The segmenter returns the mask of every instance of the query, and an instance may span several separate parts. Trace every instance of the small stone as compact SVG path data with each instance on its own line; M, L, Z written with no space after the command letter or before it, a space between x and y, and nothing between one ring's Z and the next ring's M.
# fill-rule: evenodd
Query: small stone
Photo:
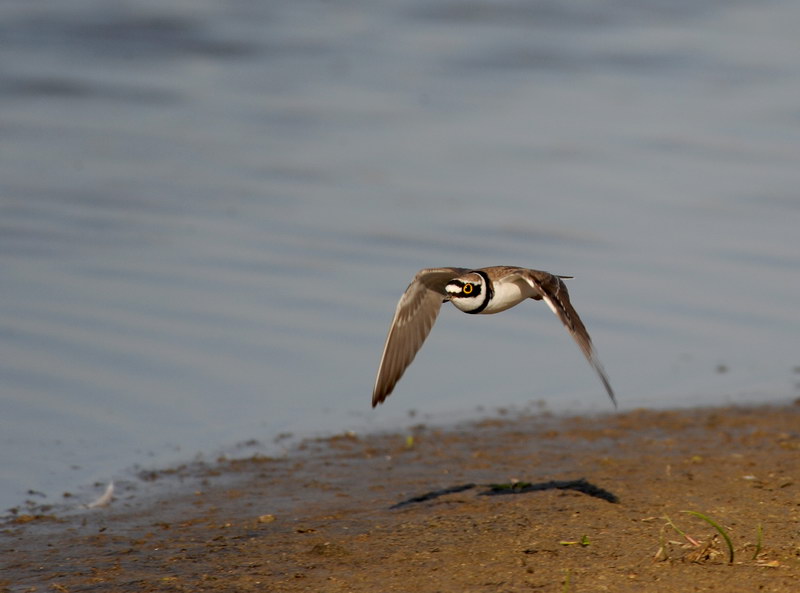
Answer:
M274 515L270 514L265 514L258 517L258 523L270 523L274 521L276 519Z

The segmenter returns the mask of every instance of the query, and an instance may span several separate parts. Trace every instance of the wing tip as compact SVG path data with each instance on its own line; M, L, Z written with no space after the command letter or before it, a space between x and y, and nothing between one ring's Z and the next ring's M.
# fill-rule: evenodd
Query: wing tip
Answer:
M615 410L618 410L618 403L617 401L614 393L610 386L606 386L607 390L607 392L614 406Z
M597 357L593 349L591 357L587 357L597 373L606 390L608 395L614 406L616 411L618 408L618 403L613 389L603 367Z
M393 385L387 388L386 386L381 386L376 384L376 385L373 391L372 400L372 409L383 403L393 390Z

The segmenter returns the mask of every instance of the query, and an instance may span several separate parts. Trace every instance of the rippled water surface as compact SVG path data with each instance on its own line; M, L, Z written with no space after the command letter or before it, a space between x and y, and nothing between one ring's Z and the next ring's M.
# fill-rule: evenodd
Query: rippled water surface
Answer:
M447 304L427 344L386 405L372 411L369 400L381 347L397 300L417 269L430 266L521 265L575 276L568 286L618 393L620 408L787 401L798 395L800 316L800 73L797 2L539 1L374 0L277 2L17 0L0 5L0 503L4 509L27 499L53 502L94 482L126 478L133 466L157 466L225 451L254 438L268 451L277 435L364 430L421 421L541 402L554 411L610 411L600 383L549 309L534 301L497 316L466 317Z

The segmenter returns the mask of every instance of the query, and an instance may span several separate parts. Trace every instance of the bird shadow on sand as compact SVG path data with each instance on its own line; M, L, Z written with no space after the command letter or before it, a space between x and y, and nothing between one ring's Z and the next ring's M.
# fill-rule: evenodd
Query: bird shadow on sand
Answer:
M398 509L414 504L429 501L445 495L462 492L476 488L483 488L479 495L486 496L514 495L537 491L554 490L572 490L613 503L620 503L616 495L581 478L574 480L556 480L538 483L516 482L505 484L492 484L480 485L473 483L464 484L433 491L407 499L391 506L390 509Z

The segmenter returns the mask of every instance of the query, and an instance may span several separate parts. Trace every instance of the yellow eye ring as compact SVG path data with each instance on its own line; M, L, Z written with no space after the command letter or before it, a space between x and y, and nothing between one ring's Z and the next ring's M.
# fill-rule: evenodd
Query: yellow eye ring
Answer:
M464 294L468 295L472 293L473 289L473 286L470 284L465 284L462 290Z

